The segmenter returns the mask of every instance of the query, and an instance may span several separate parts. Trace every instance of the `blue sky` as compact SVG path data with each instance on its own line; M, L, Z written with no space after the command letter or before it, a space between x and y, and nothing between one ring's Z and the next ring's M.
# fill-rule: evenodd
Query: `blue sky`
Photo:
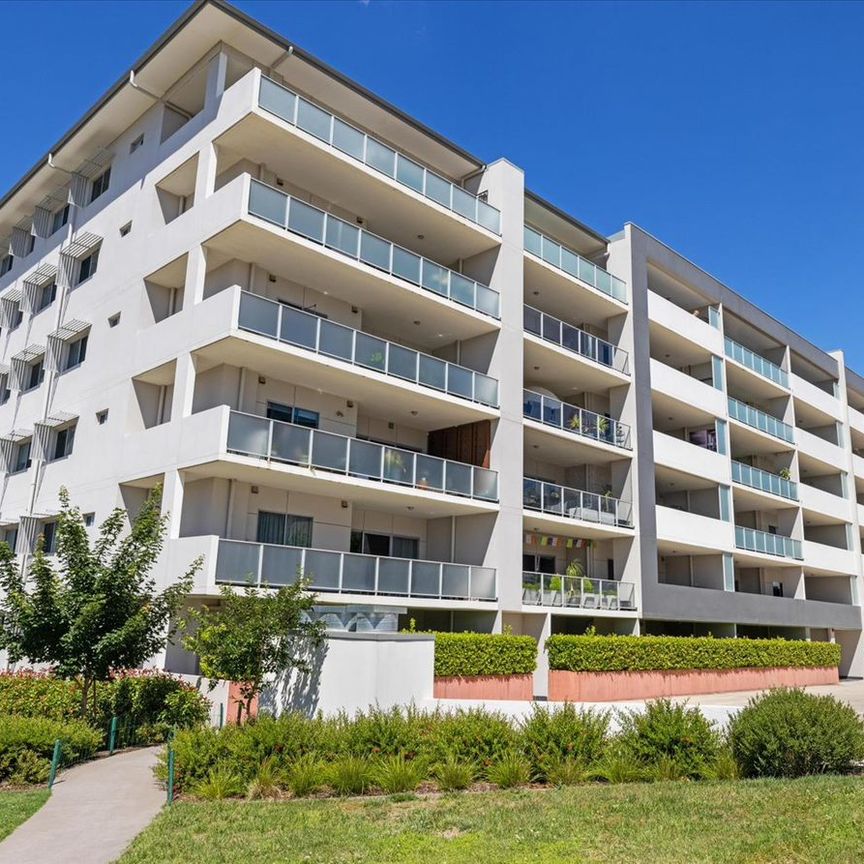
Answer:
M864 172L864 53L860 49L864 4L795 2L665 3L370 2L284 3L239 0L236 5L487 161L503 156L525 169L528 186L603 233L614 233L627 221L634 221L825 349L845 348L849 365L863 372ZM33 164L188 5L184 2L4 2L6 29L0 72L14 134L0 137L0 188L4 191ZM40 72L35 57L50 58Z

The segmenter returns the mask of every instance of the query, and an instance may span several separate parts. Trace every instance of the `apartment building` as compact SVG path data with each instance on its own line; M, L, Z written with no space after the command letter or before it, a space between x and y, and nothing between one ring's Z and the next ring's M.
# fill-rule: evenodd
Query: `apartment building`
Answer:
M286 584L303 572L319 598L318 612L330 628L368 630L402 627L523 632L541 639L558 632L765 634L840 642L845 674L860 674L862 531L864 524L864 379L847 369L841 353L824 353L633 224L607 239L530 191L522 170L503 159L486 164L223 2L198 2L0 202L0 451L3 461L0 531L26 563L38 536L53 550L59 488L65 485L93 528L118 504L133 512L158 483L170 528L158 576L168 581L202 554L194 602L207 602L223 585ZM173 648L159 662L176 671L191 671L195 659Z

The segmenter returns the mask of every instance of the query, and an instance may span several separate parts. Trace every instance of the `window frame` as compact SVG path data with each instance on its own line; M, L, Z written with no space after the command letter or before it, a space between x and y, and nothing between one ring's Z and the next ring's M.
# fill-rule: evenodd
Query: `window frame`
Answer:
M50 462L55 462L67 458L72 455L74 445L77 422L62 427L55 430L52 436L51 458L46 461ZM60 442L63 442L62 452L59 452Z
M101 247L97 247L85 256L77 260L75 287L77 287L90 279L96 274L98 267L99 252ZM87 262L87 272L85 276L84 272L84 266ZM92 264L88 263L92 261Z
M10 467L9 474L16 474L25 472L32 466L32 437L20 441L15 443L14 457L12 466ZM26 457L22 463L21 454L26 444Z
M111 170L110 164L107 168L91 181L90 191L88 198L88 204L91 204L104 194L110 188Z
M56 210L52 214L50 236L52 236L65 226L69 222L70 210L70 204L67 202L66 204Z
M0 277L4 276L12 270L14 266L14 255L10 252L0 258Z
M67 372L80 366L86 358L87 347L89 332L65 343L62 372ZM74 347L78 353L74 363L72 362L73 356L72 352ZM78 348L75 346L83 346Z

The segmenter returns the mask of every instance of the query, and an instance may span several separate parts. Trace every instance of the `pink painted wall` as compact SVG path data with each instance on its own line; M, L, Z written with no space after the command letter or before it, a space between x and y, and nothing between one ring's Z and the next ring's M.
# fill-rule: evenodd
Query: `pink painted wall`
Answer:
M634 672L576 672L549 670L549 701L596 702L643 699L670 696L703 694L839 683L839 676L837 667L817 668L789 668L710 670L677 670Z
M251 717L256 717L258 713L258 696L254 698L250 706L250 714L248 718L245 709L245 701L242 696L239 683L233 681L229 683L225 722L228 724L237 724L238 706L242 706L241 717L241 723L245 723Z
M433 697L443 699L470 699L528 701L533 700L533 675L515 675L511 676L442 677L434 677Z

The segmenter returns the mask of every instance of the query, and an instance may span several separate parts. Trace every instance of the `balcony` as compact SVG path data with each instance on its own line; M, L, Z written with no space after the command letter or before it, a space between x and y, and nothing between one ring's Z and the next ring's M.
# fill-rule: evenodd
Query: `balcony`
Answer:
M795 439L793 427L762 411L739 401L732 397L728 397L728 404L729 417L748 426L791 444L793 444Z
M731 359L754 372L786 389L790 388L788 373L770 361L726 336L724 340L726 357Z
M656 464L722 484L728 484L728 458L712 450L654 429L653 434L654 460Z
M294 583L301 574L310 581L309 590L319 593L414 599L419 601L445 600L494 602L497 598L495 569L458 564L385 557L308 548L228 540L219 538L215 578L216 584L235 585L253 584L275 588Z
M628 363L628 354L614 345L530 306L526 305L524 309L524 330L544 340L587 359L595 363L626 375L629 374Z
M853 576L857 575L857 560L859 556L859 552L809 540L804 540L803 547L804 565L808 573L830 576L834 575Z
M484 285L448 269L391 242L256 180L251 180L249 189L248 210L250 214L369 266L459 304L496 319L500 319L500 299L498 293Z
M732 460L731 465L732 480L737 483L793 501L798 501L798 491L797 484L790 480L763 470Z
M720 552L731 551L733 542L731 523L713 517L658 504L655 508L656 532L659 547L666 553L670 552L703 555L709 552Z
M722 338L718 329L692 312L680 307L665 297L650 289L647 292L649 322L663 329L677 341L684 340L718 356L722 353Z
M591 493L556 484L529 478L523 478L523 504L525 509L581 522L594 523L612 528L632 528L632 504L609 495Z
M498 381L474 371L302 311L246 292L241 292L238 325L240 329L261 335L369 370L491 407L498 407Z
M440 493L489 502L498 501L498 481L497 472L469 464L447 460L417 452L239 412L231 411L228 425L227 448L231 453L340 474L417 490Z
M735 525L735 542L736 548L761 554L799 560L803 560L802 547L801 541L793 538Z
M634 585L628 582L532 572L523 572L522 581L522 605L548 607L566 610L608 611L635 611L634 592Z
M619 421L529 390L523 390L523 416L580 438L627 450L631 450L631 441L630 426Z
M600 292L622 303L628 303L626 283L566 247L559 244L526 225L524 229L524 246L525 250L553 267L585 283Z

